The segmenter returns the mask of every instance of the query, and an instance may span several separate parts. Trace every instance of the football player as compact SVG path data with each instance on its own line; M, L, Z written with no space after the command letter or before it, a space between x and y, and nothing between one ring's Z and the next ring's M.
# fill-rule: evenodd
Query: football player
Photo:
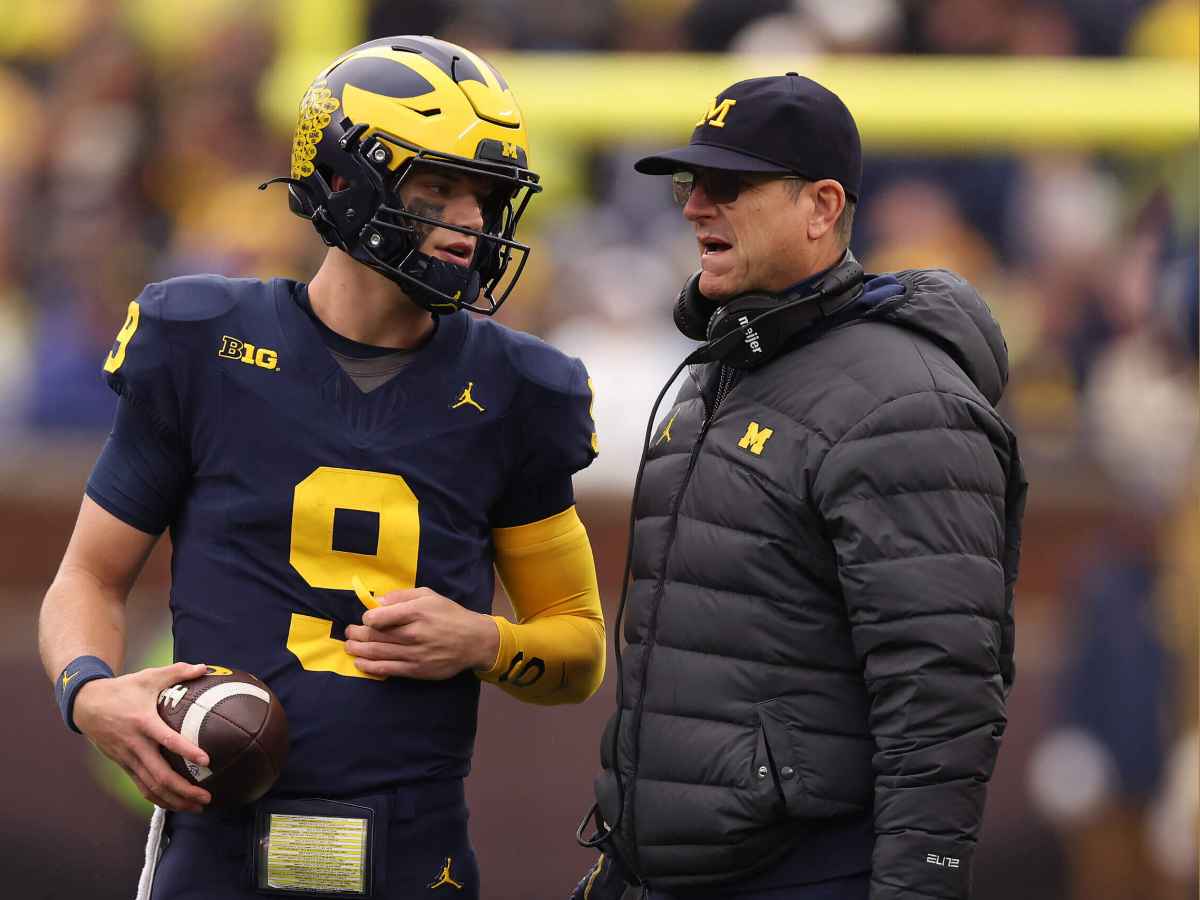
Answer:
M216 900L298 892L306 896L411 897L446 888L459 900L479 896L478 870L467 832L462 780L470 768L480 680L532 704L578 703L594 693L603 676L604 634L591 547L575 510L571 477L596 454L589 379L582 363L488 318L508 296L529 252L514 233L539 180L529 167L525 122L502 75L472 51L433 38L405 36L372 41L346 52L319 75L302 98L287 184L292 210L310 221L330 249L310 284L201 276L150 284L133 303L102 369L120 399L114 427L88 482L76 528L40 613L40 648L67 723L123 767L156 811L141 895ZM162 746L203 767L205 752L162 723L155 708L160 691L203 673L205 661L250 671L270 685L286 709L292 742L286 768L268 796L250 809L205 808L212 797L170 770ZM170 528L173 549L171 603L176 664L121 675L126 594L160 533ZM517 622L490 613L497 570L511 599Z

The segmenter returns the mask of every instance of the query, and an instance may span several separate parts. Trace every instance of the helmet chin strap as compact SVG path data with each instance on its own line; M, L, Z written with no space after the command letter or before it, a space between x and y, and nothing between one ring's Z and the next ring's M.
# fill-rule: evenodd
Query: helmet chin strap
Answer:
M434 291L453 299L457 305L473 303L479 294L481 283L480 273L476 270L454 264L414 251L409 255L399 270L431 291L428 302L420 305L437 307L449 305Z

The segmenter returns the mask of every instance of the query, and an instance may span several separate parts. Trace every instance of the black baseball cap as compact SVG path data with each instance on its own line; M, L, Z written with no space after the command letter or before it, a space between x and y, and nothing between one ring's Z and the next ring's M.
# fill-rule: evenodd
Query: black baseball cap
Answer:
M642 158L635 163L635 169L644 174L667 175L683 169L701 168L800 175L808 180L836 179L851 198L858 201L862 172L860 133L850 112L838 96L811 79L790 71L786 75L748 79L734 84L721 93L703 115L686 146Z

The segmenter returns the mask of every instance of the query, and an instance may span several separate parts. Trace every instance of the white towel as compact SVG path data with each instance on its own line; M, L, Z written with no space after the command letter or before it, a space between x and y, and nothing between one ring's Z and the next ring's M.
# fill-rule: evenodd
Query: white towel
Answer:
M139 879L136 900L150 900L155 871L162 851L161 845L165 822L165 809L155 806L150 822L149 830L145 852L144 866Z

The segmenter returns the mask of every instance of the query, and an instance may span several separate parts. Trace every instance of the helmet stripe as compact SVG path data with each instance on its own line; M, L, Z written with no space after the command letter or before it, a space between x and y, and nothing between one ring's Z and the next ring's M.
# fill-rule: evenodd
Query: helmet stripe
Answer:
M465 58L469 59L482 74L488 87L504 92L508 87L505 85L501 85L496 72L484 59L465 47L461 48L462 54Z

